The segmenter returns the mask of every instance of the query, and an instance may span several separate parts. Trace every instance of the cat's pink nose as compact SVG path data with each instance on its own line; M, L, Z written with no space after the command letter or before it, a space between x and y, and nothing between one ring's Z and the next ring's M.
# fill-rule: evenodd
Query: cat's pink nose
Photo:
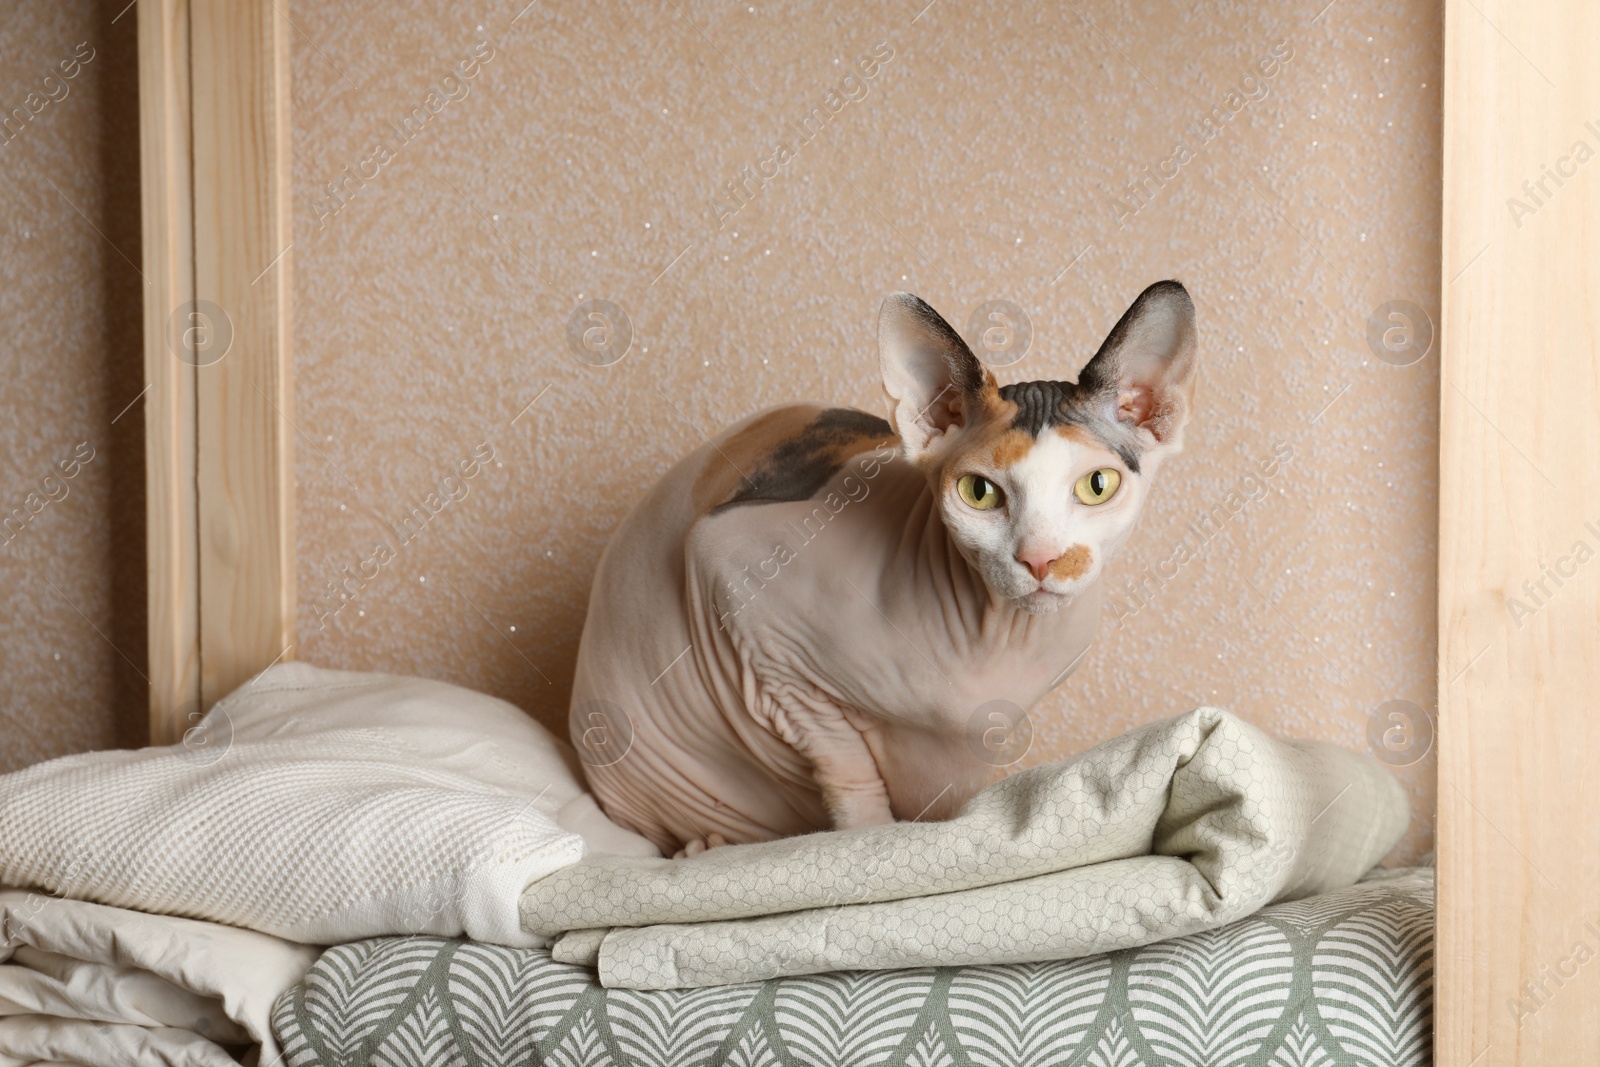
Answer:
M1059 557L1053 550L1043 549L1026 548L1018 551L1015 559L1029 569L1035 579L1043 581L1049 573L1051 567Z

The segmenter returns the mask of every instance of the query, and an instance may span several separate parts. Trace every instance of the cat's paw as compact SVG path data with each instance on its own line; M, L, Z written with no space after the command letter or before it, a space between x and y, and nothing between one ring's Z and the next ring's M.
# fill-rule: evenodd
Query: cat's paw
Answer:
M681 859L696 856L711 848L727 845L727 840L720 834L713 832L705 837L696 839L689 842L681 849L674 854L673 859Z

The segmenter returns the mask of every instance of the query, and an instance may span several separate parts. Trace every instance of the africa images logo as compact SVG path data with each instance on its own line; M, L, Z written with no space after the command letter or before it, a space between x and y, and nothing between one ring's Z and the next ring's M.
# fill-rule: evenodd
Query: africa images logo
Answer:
M749 203L797 157L799 149L810 143L847 105L865 100L870 91L869 83L895 55L895 49L885 41L878 41L871 52L860 56L851 64L853 70L823 94L821 101L803 112L798 123L791 119L784 120L796 136L793 141L786 138L778 140L770 153L753 164L744 164L724 186L725 196L714 196L708 201L719 230Z
M1224 93L1221 102L1185 126L1184 135L1176 141L1170 154L1155 164L1141 167L1139 176L1129 180L1120 194L1112 197L1111 208L1120 228L1152 202L1166 185L1177 178L1182 168L1197 158L1198 152L1223 133L1234 118L1249 105L1264 99L1270 93L1270 84L1295 54L1292 46L1285 40L1274 45L1243 73L1235 87L1231 87Z

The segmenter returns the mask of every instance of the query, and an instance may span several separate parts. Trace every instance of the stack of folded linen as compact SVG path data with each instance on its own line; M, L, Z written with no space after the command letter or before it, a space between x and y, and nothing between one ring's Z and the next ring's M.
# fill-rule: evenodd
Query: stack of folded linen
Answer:
M233 1050L259 1043L262 1063L276 1063L277 1051L268 1022L275 999L301 979L319 955L318 950L259 933L219 924L139 912L15 890L0 891L0 927L7 936L0 963L0 1067L32 1063L192 1065L196 1067L237 1067Z
M331 949L274 1008L274 1028L290 1067L338 1067L351 1062L423 1067L446 1060L471 1067L516 1063L719 1067L1000 1065L1376 1064L1422 1067L1430 1061L1433 908L1431 870L1367 870L1394 845L1408 821L1405 794L1376 760L1322 744L1277 741L1226 712L1205 707L1121 736L1074 759L1030 769L982 792L948 823L903 823L714 849L690 859L592 857L535 881L521 897L524 926L542 936L565 932L550 950L507 948L433 937L377 938Z
M34 889L0 892L6 941L0 957L0 1067L16 1062L213 1064L234 1062L224 1046L271 1042L265 1019L274 997L297 982L322 946L382 935L437 934L525 948L547 943L519 926L517 903L523 887L594 850L655 856L651 844L609 822L583 787L572 750L510 704L454 686L423 679L331 671L293 662L273 667L214 707L197 731L207 744L70 756L0 777L0 885Z
M1408 825L1409 807L1401 786L1376 759L1323 743L1279 741L1222 709L1204 707L1124 734L1072 759L1027 769L984 790L946 823L904 822L711 850L689 862L627 856L594 856L532 883L522 897L523 925L538 935L561 936L552 953L557 960L597 966L604 986L643 989L698 987L828 971L1008 963L1077 958L1203 931L1245 916L1269 904L1347 887L1393 849Z
M1354 886L1278 905L1219 928L1112 953L1035 963L832 972L733 985L666 991L603 987L589 969L553 960L546 949L516 949L429 937L379 938L331 948L273 1011L274 1030L288 1067L433 1067L441 1063L480 1067L536 1063L594 1067L790 1067L801 1064L843 1067L1143 1067L1338 1065L1429 1067L1432 1063L1433 871L1419 868L1374 871Z
M275 1062L269 1012L300 1021L294 1062L311 1062L319 1024L282 1006L308 1003L318 946L352 943L329 957L337 974L401 936L399 955L423 968L405 981L441 980L453 959L481 952L539 983L543 972L577 982L571 963L597 967L603 987L660 990L748 983L826 972L1074 960L1210 930L1273 903L1346 888L1394 845L1408 821L1404 793L1376 761L1321 744L1276 741L1226 712L1208 707L1148 726L1070 760L1026 770L982 792L946 824L903 823L714 849L690 860L664 860L647 841L609 822L583 787L572 750L507 703L436 681L277 665L218 704L198 729L206 744L71 756L0 778L0 887L5 946L0 952L0 1063L224 1065L250 1044ZM439 1019L412 1019L410 995L395 1005L374 993L406 1033ZM573 1021L602 1001L581 991L566 1011ZM345 1035L364 1048L389 1040L377 1031ZM356 1030L388 1017L359 1008ZM439 1031L440 1054L461 1036ZM464 1012L483 998L464 989Z

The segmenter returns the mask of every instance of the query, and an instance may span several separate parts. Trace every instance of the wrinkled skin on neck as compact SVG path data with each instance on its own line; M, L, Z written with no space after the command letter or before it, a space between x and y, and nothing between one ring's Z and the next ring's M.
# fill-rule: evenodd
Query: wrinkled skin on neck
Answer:
M762 840L822 829L916 818L943 819L1006 769L983 748L983 733L995 726L979 709L997 700L1028 709L1083 656L1099 623L1099 585L1088 583L1044 613L994 592L945 527L927 473L896 455L881 461L868 451L843 468L815 500L776 503L697 518L671 505L672 486L692 482L694 465L721 461L710 445L690 456L627 521L603 557L584 634L574 692L574 739L586 756L590 785L611 817L650 838L667 853L715 835L728 842ZM632 742L623 757L602 767L584 748L581 731L596 725L583 711L604 701L625 711ZM670 563L658 550L658 537L681 533L680 558Z

